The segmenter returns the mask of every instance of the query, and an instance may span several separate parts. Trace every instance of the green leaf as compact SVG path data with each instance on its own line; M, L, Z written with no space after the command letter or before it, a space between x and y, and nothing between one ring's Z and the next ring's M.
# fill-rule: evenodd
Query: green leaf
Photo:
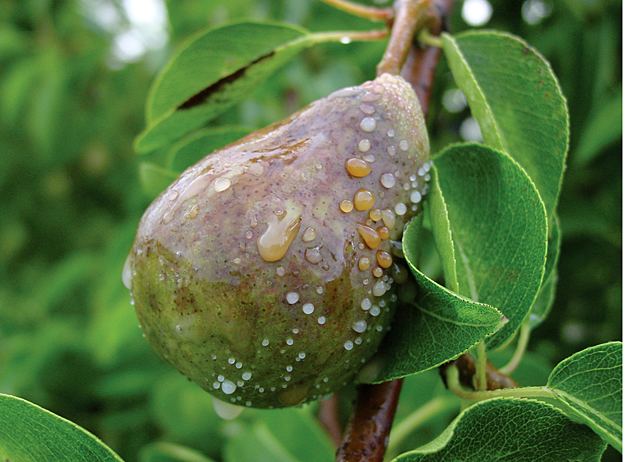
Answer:
M479 123L485 143L510 154L526 171L537 187L549 216L554 213L561 185L565 164L569 135L568 113L565 100L555 76L549 65L539 53L517 37L498 32L479 31L463 33L457 36L443 34L443 49L456 82L465 94L473 115Z
M542 281L547 249L547 221L544 207L535 186L520 166L506 154L478 144L463 144L449 147L435 157L435 181L432 185L432 197L438 198L429 204L434 237L439 254L445 260L446 278L452 270L458 280L446 283L452 287L457 284L457 290L460 294L499 309L510 321L489 340L489 346L494 347L500 345L513 335L527 315L538 293ZM445 214L445 221L439 218Z
M564 360L555 367L550 376L547 385L555 393L556 397L566 404L575 414L579 418L616 449L622 452L622 342L610 342L585 349Z
M173 171L180 172L192 165L214 151L248 134L250 130L243 127L218 127L204 129L193 133L176 143L168 152L166 156L166 163Z
M168 169L150 162L142 162L139 166L139 177L142 188L144 192L148 197L153 198L157 196L173 182L178 176L178 174Z
M135 142L135 149L139 152L147 152L160 147L201 126L221 113L250 93L279 67L283 65L300 51L311 43L305 39L308 35L305 30L288 25L264 23L242 22L219 27L202 32L191 38L169 62L156 79L151 89L146 108L147 127Z
M414 301L401 305L396 312L392 328L379 350L380 358L375 359L363 373L365 381L377 383L425 371L436 367L457 357L494 332L502 326L502 314L493 307L467 299L457 295L433 281L418 270L416 266L416 253L419 247L419 220L413 220L405 230L403 240L404 255L415 277L418 288L417 295ZM371 376L367 377L369 367Z
M555 215L549 230L550 234L548 242L546 262L544 275L540 290L531 310L529 317L529 324L532 329L536 327L544 321L548 315L554 302L558 277L557 272L557 265L559 258L561 243L561 231L558 218Z
M183 105L194 105L196 99L202 98L207 90L220 91L213 85L225 85L238 78L240 74L247 72L257 61L269 58L275 53L275 49L307 34L305 30L288 24L244 22L217 27L203 31L190 38L162 70L152 86L146 108L146 117L148 122L154 122L168 112Z
M334 450L330 441L311 414L309 407L302 409L284 409L272 411L261 411L260 418L251 426L229 440L226 445L224 455L225 462L256 462L261 461L286 462L309 461L314 453L314 461L325 462L334 461Z
M572 422L560 411L547 403L525 399L497 398L475 404L460 414L440 436L430 443L418 449L405 453L393 460L397 462L440 462L444 461L483 462L548 462L577 461L582 462L599 461L606 445L585 426Z
M75 424L36 405L17 397L0 394L0 459L15 462L25 462L51 460L62 462L67 461L78 462L115 461L119 462L123 460L96 437Z
M167 442L156 442L148 445L141 449L139 456L139 462L212 462L213 460L205 456L196 450L180 445Z

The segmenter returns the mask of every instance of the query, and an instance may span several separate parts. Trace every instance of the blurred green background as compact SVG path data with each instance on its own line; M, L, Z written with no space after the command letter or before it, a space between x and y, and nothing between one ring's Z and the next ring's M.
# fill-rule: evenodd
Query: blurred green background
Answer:
M315 0L4 0L0 2L0 334L0 391L24 397L84 426L103 439L129 461L203 460L193 449L217 461L322 460L334 450L314 419L315 405L303 409L271 412L245 411L240 418L226 423L214 415L209 396L157 359L143 339L120 274L136 226L151 197L142 191L138 175L139 157L132 152L132 141L143 127L143 105L153 77L179 43L198 30L232 20L252 18L293 22L313 30L368 29L372 24L334 10ZM603 0L459 0L449 26L453 32L475 26L500 29L522 36L545 55L558 75L571 110L571 149L559 208L563 233L557 296L551 317L531 336L530 353L516 376L521 383L541 385L553 364L581 348L621 337L621 1ZM372 77L383 47L381 43L321 46L304 52L247 100L213 122L261 127L340 87L359 83ZM439 68L429 119L433 148L476 136L475 124L444 63ZM407 380L395 425L431 396L442 393L440 382L434 372ZM410 433L395 449L408 449L431 439L449 422L449 410L419 431ZM350 389L343 392L343 408L348 408Z

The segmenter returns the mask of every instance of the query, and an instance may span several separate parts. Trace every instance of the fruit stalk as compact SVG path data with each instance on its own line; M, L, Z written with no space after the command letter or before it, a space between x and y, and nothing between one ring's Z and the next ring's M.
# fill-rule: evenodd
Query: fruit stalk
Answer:
M387 73L398 75L401 71L402 67L405 62L413 43L416 31L422 28L428 21L431 4L431 0L396 0L394 7L396 13L389 41L383 57L377 67L377 76Z

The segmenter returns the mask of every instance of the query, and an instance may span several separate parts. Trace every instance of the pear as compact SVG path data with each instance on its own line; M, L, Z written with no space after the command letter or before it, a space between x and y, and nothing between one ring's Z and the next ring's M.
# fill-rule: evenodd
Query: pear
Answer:
M142 329L155 350L183 374L222 401L259 408L293 406L333 392L350 382L378 347L389 327L397 297L396 286L407 274L396 264L393 252L404 226L420 209L430 169L428 139L419 103L410 85L398 76L385 74L372 81L332 93L286 119L254 133L210 155L189 168L151 204L141 220L125 273Z

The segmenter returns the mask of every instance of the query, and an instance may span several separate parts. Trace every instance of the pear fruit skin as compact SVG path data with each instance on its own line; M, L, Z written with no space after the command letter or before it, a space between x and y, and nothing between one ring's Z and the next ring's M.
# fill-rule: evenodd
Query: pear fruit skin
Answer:
M372 81L332 93L282 121L258 131L210 155L189 168L152 203L141 220L125 272L143 332L157 353L190 379L221 400L240 405L263 408L292 406L324 396L347 384L375 352L390 324L396 300L396 284L406 278L406 272L393 254L405 224L419 211L429 177L429 145L422 112L414 91L401 77L385 74Z

